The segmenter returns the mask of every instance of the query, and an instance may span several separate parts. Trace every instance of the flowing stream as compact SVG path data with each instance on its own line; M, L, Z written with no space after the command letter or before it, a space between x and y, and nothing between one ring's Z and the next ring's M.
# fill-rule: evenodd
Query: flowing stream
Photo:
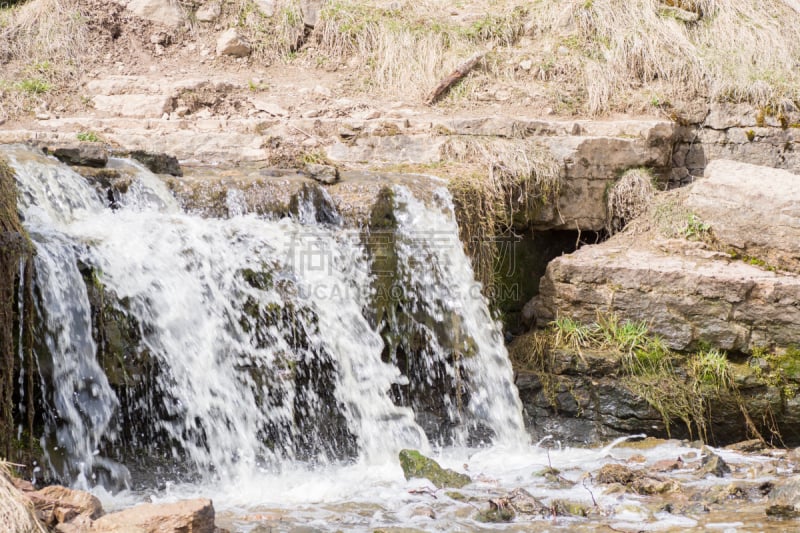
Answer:
M21 146L3 146L0 150L17 173L20 211L34 244L39 377L44 430L41 440L50 477L99 494L108 510L143 502L213 497L219 524L234 531L292 531L296 525L316 530L369 531L397 526L439 531L468 531L499 526L476 523L475 514L487 496L521 486L548 503L563 499L602 511L615 530L711 528L737 530L720 517L689 518L649 509L635 497L603 494L586 481L586 473L610 461L657 461L681 456L687 465L700 464L697 452L673 441L640 451L612 446L594 451L530 444L500 327L490 313L461 244L449 194L444 188L424 200L399 185L392 190L394 225L385 236L347 229L324 192L302 201L294 217L275 219L248 214L241 190L230 189L225 199L229 218L203 218L183 211L161 180L135 162L114 158L108 165L132 180L111 202L82 177L55 160ZM397 458L401 448L414 448L435 457L444 466L469 473L474 482L460 492L434 491L426 479L405 480ZM123 352L106 353L110 340L100 335L112 317L127 343ZM550 529L548 521L519 520L508 528L521 531ZM710 490L725 480L694 480L700 491ZM567 529L594 528L578 518L561 523ZM554 469L561 472L555 482L542 474Z
M52 366L49 394L52 415L48 430L64 460L51 464L59 476L90 484L99 464L122 485L129 483L127 470L101 453L118 443L120 401L96 359L86 275L124 305L117 310L132 319L140 330L142 351L155 363L158 405L133 404L129 407L152 418L150 423L195 478L239 480L256 470L279 472L298 459L316 464L344 459L377 464L394 459L402 447L430 451L429 439L409 405L398 405L390 391L410 381L395 364L382 358L385 343L377 326L368 319L373 274L361 234L344 228L336 216L331 223L317 224L310 201L301 206L299 217L271 220L244 213L234 193L227 196L235 215L227 219L204 218L183 213L164 185L144 168L128 160L112 160L110 166L134 176L133 183L111 209L86 180L62 164L21 147L5 147L4 151L18 177L21 216L36 245L36 282ZM400 267L399 283L415 311L430 323L449 321L440 333L428 328L429 345L421 353L425 368L444 365L448 376L459 376L469 404L457 415L464 428L481 425L496 442L519 445L526 440L520 406L498 324L492 320L460 243L449 197L443 188L430 208L399 186L394 190L397 218L396 244ZM454 359L451 352L456 344L470 343L472 353Z

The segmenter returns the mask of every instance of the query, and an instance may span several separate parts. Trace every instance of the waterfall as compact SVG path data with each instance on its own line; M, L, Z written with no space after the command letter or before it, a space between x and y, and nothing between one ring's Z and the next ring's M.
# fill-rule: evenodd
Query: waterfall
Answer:
M135 162L116 159L109 165L131 177L131 186L108 206L87 181L59 162L21 147L0 147L16 172L20 194L19 207L36 246L36 280L52 372L47 382L51 414L46 432L64 452L67 469L52 466L59 474L89 480L100 470L125 479L123 447L134 447L180 466L191 475L235 479L254 471L279 471L287 461L328 462L354 456L365 462L387 460L403 448L429 449L432 431L414 402L405 402L396 392L427 379L430 392L442 380L448 384L440 402L452 423L464 431L485 427L484 438L514 443L524 440L521 410L498 324L493 321L461 245L449 195L441 189L430 206L399 186L394 189L397 276L406 310L414 315L414 329L426 342L419 350L420 364L432 377L409 374L395 356L387 357L387 338L405 334L395 318L375 322L370 311L376 303L374 261L362 232L346 228L326 192L302 193L296 217L273 220L246 213L241 192L231 189L226 196L228 219L203 218L183 212L160 180ZM103 290L104 304L132 325L138 345L129 357L152 371L124 377L126 385L110 382L97 358L89 290ZM137 425L125 439L120 436L125 423Z
M464 367L471 395L469 409L473 416L473 423L484 423L493 431L495 440L510 444L522 444L526 439L522 417L522 405L513 382L513 373L499 325L490 315L487 301L481 291L481 285L475 281L474 273L460 241L452 201L446 189L437 190L434 199L437 208L430 208L403 188L397 188L395 192L398 205L397 213L398 221L397 235L399 264L415 312L424 311L424 315L434 317L438 323L445 321L447 344L460 353L458 361ZM447 360L444 349L434 336L431 340L430 349L431 356L438 360Z

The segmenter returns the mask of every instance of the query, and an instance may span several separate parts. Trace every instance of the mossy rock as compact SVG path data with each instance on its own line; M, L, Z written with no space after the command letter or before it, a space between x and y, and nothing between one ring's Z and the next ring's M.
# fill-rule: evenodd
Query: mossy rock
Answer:
M475 519L480 522L487 523L503 523L512 521L515 516L514 510L509 507L495 507L490 509L481 511L476 515Z
M418 451L405 449L399 453L399 457L402 469L407 480L414 478L424 478L429 480L438 488L450 487L457 488L461 488L472 482L470 477L452 470L443 468L435 461L422 455Z
M553 500L551 503L551 508L556 516L572 516L585 517L589 514L586 506L580 503L566 500Z

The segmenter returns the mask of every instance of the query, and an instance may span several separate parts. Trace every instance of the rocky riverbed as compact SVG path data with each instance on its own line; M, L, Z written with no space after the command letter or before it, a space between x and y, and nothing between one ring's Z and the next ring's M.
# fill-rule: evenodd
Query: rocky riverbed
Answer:
M569 448L548 440L526 449L453 449L434 455L438 463L419 457L414 463L391 457L382 463L289 468L278 474L254 472L251 480L239 480L233 485L177 485L146 492L125 492L112 496L98 489L95 495L54 486L36 491L22 480L14 480L21 493L13 496L29 502L39 520L52 530L64 533L137 531L151 533L173 531L212 532L317 531L480 531L501 529L505 531L752 531L788 531L800 512L796 505L800 488L800 455L794 450L764 448L759 441L747 441L725 448L709 448L698 442L634 438L618 440L603 448ZM452 472L439 471L438 462ZM420 468L419 460L431 463Z

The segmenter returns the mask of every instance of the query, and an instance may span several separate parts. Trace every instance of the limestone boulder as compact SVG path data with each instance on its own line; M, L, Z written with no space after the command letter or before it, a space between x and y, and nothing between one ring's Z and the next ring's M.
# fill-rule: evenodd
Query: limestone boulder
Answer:
M715 237L726 247L741 255L750 257L778 268L800 272L800 176L786 171L727 160L715 160L705 168L705 177L694 184L686 201L686 206L710 226Z
M305 25L311 28L315 27L318 22L321 9L323 4L323 0L301 0L301 10L303 17L303 21Z
M213 1L205 3L198 8L195 15L197 20L201 22L213 22L217 20L221 13L221 8L219 3Z
M645 122L640 129L629 132L630 125L623 122L606 130L590 131L579 125L570 136L555 136L542 140L562 166L562 181L561 192L556 202L546 206L533 214L534 226L539 230L561 229L566 230L602 230L606 223L606 191L625 170L640 167L652 168L656 174L667 174L670 164L674 139L674 127L662 122Z
M94 521L90 530L94 533L154 533L175 532L212 533L216 532L215 523L215 512L211 501L207 499L195 499L166 504L142 504L126 510L108 514Z
M178 2L174 0L130 0L125 2L126 8L139 17L154 22L170 27L179 27L185 22L186 18L183 10Z
M94 108L98 111L114 116L138 118L159 118L165 113L170 111L171 103L171 96L162 94L129 94L111 95L97 94L92 99Z
M236 57L244 57L250 54L252 49L249 43L241 36L236 28L230 28L219 35L216 45L217 55L228 55Z
M796 274L771 272L720 253L677 240L661 240L651 244L616 238L599 245L589 246L552 261L540 283L540 292L533 305L537 319L541 324L560 316L568 316L587 323L594 322L598 312L614 312L622 319L649 322L651 331L662 337L674 350L690 350L705 342L724 350L749 351L754 347L772 344L788 346L800 338L800 311L795 304L800 298L800 278Z

